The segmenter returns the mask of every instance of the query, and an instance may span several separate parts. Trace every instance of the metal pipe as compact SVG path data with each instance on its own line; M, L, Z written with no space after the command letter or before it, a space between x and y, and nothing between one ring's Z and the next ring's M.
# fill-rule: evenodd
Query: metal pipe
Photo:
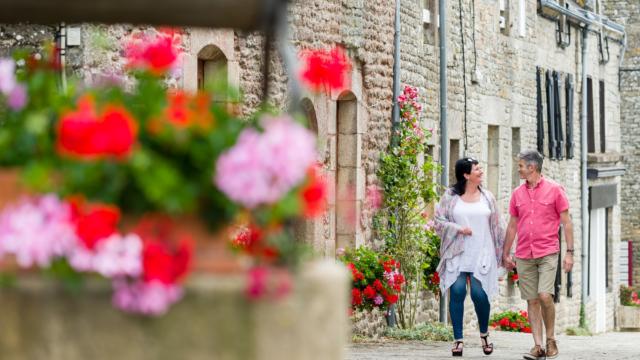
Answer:
M575 21L583 23L585 28L591 25L598 25L624 36L625 32L624 26L611 21L606 17L600 15L593 12L581 9L573 9L562 6L554 0L539 0L540 6L542 9L547 8L566 16Z
M446 27L446 0L439 0L439 17L438 21L439 33L440 71L440 162L442 166L441 179L441 183L443 187L448 187L449 152L447 114L447 68ZM447 318L446 304L447 294L443 294L440 298L439 311L439 318L440 322L445 323Z
M587 51L588 27L584 27L582 30L582 71L581 75L582 79L582 98L580 122L581 134L580 144L581 174L581 216L582 222L581 226L582 230L581 253L581 270L582 280L581 303L585 305L587 296L588 280L587 265L589 253L588 245L589 237L588 191L587 168L587 75Z
M398 101L400 90L400 30L401 32L400 22L401 2L400 0L396 0L394 32L394 50L393 81L393 98L392 121L392 140L395 144L397 137L395 133L398 127L399 123L400 111Z

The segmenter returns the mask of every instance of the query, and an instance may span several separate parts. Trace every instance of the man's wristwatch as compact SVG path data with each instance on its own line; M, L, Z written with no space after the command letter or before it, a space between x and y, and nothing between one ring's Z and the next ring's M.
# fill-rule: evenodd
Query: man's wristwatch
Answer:
M566 249L567 254L568 253L571 253L573 256L574 250L575 249Z

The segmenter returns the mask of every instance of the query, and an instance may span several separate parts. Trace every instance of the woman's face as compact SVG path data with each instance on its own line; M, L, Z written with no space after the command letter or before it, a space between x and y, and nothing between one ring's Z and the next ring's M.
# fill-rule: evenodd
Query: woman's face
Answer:
M470 173L464 175L468 182L478 185L482 183L483 175L484 173L482 167L478 164L473 164L472 168Z

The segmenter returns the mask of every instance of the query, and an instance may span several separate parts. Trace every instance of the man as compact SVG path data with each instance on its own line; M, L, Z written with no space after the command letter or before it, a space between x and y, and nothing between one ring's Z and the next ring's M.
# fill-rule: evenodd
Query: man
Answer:
M566 250L563 266L565 272L571 271L573 264L573 234L572 223L568 212L569 204L562 186L542 176L541 172L543 161L542 155L534 150L527 150L519 154L519 175L525 182L514 190L510 202L510 219L507 229L503 253L503 261L506 268L510 270L517 266L519 277L519 286L522 299L527 300L529 318L535 345L530 352L524 355L524 359L535 360L558 357L558 349L554 329L555 324L554 285L560 249L558 235L559 224L563 225L566 242ZM510 252L516 233L518 237L514 261ZM542 347L543 324L546 331L546 347Z

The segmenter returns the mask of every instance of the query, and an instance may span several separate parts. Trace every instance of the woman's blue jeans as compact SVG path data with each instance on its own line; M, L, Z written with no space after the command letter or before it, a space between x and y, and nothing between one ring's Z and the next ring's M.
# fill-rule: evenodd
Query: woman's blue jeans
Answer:
M470 288L471 298L473 302L478 319L480 333L486 333L488 330L488 326L490 311L490 305L488 297L481 284L470 272L461 272L458 278L450 288L450 303L449 305L450 315L453 327L454 337L457 340L463 339L463 326L464 302L467 292L467 278L470 278Z

